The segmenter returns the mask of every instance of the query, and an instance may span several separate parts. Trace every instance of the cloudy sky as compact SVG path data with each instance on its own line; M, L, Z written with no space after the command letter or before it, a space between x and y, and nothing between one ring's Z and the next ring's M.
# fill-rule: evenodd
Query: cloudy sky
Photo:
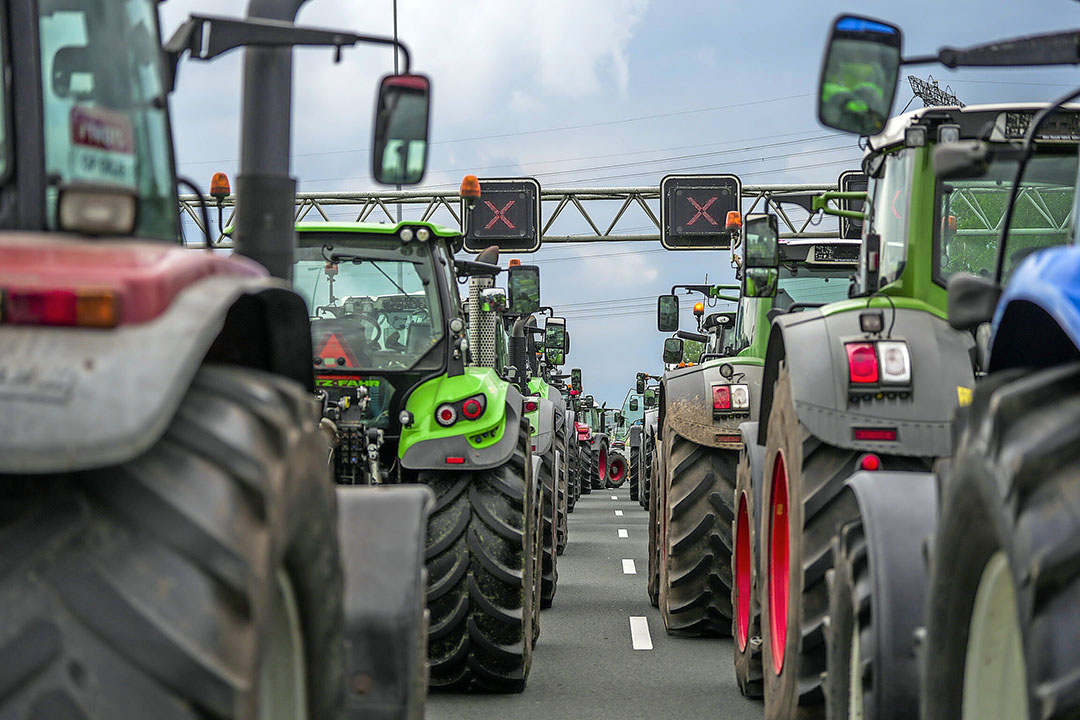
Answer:
M864 0L858 3L721 0L398 0L398 33L412 50L414 71L427 73L433 81L432 147L425 186L456 186L463 174L537 177L545 187L655 186L669 172L731 172L750 184L834 181L842 170L859 167L854 139L822 128L815 120L813 95L829 23L837 13L853 10L901 25L908 55L1017 35L1080 26L1080 4L1072 0L914 0L904 3ZM574 346L567 365L582 367L587 389L601 401L618 405L638 370L661 371L662 336L655 330L655 296L675 283L732 280L726 252L669 253L654 243L548 245L529 260L541 264L543 300L567 316ZM302 192L373 189L369 170L370 125L377 78L394 66L390 49L369 47L346 51L343 62L333 65L331 50L299 50L296 59L292 170ZM209 64L184 61L172 103L180 171L206 186L214 170L236 174L238 153L241 57L237 52ZM966 103L1052 99L1080 82L1076 69L950 71L921 65L909 72L947 84ZM301 23L374 34L392 33L392 0L311 0L298 17ZM190 12L242 16L247 0L170 0L161 6L166 37ZM641 213L624 218L620 232L655 232ZM566 234L585 232L586 226L568 215L557 230ZM897 96L897 112L913 98L904 82ZM597 211L608 222L618 208Z

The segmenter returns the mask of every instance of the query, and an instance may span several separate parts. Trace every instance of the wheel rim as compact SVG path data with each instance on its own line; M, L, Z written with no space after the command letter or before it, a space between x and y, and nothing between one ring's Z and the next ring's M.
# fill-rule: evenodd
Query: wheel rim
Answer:
M617 460L612 463L611 476L611 482L616 483L620 482L624 474L625 467L621 461Z
M743 493L739 499L739 505L736 523L736 551L735 555L737 632L736 638L739 650L744 651L747 645L749 633L750 613L750 593L751 589L749 521L746 497Z
M770 551L768 560L770 643L773 667L778 675L784 667L788 621L789 601L788 597L790 560L789 553L789 524L788 479L782 454L778 454L775 462L772 483L770 514Z
M259 665L259 707L257 715L258 720L302 720L308 717L306 677L306 667L303 638L297 603L292 584L284 570L279 569L276 574L270 603L268 609L268 629L265 646Z
M606 480L607 472L607 453L602 449L600 450L598 462L598 471L599 479L602 481Z
M977 590L972 612L965 663L963 689L963 720L1005 720L1028 717L1025 661L1015 593L1009 561L1004 552L998 551L989 560L984 568Z
M849 660L849 695L848 714L849 720L863 720L863 701L861 667L860 625L857 615L853 619L852 627L851 646Z

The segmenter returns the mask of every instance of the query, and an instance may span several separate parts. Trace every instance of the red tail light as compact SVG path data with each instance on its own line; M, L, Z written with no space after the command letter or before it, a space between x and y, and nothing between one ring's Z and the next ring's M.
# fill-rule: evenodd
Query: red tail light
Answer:
M484 412L486 404L486 396L481 394L466 399L462 405L462 413L467 420L474 420L480 417Z
M713 410L731 410L731 400L730 387L726 385L715 385L712 387L713 399Z
M437 408L435 414L437 422L444 427L452 425L457 421L457 413L453 406L449 404L443 404Z
M465 464L465 458L463 457L445 457L445 464Z
M861 456L858 461L859 469L866 471L875 471L879 470L881 466L881 462L879 457L872 453L868 453Z
M854 440L869 441L887 441L891 442L897 440L897 430L894 428L858 428L854 429Z
M533 412L539 409L538 402L531 400L526 400L524 404L524 408L525 412Z
M847 354L849 369L849 381L853 384L876 384L879 380L879 372L877 356L873 343L846 343L845 347Z
M0 315L5 323L23 325L72 326L91 327L114 327L119 323L120 317L117 299L112 290L48 290L26 289L22 290L12 290L6 293L3 311Z

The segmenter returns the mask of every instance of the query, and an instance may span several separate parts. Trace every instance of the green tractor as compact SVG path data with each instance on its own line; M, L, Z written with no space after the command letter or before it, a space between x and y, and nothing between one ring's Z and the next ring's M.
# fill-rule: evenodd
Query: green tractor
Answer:
M684 339L704 345L698 364L669 370L660 382L656 440L659 451L650 489L650 600L660 607L669 634L727 636L733 633L732 586L732 556L737 467L747 439L741 426L755 421L762 392L761 377L771 318L782 314L795 317L828 301L846 297L858 250L858 241L794 239L780 243L775 215L749 215L732 252L741 282L739 297L722 295L727 286L680 286L710 298L737 301L737 311L713 313L706 323L702 306L694 311L707 335L678 329L679 297L673 292L658 299L658 330L677 333L665 341L665 363L671 366L681 362Z
M736 570L757 585L739 609L741 625L753 625L752 593L760 604L760 642L766 718L776 719L820 713L826 704L831 717L854 717L871 703L875 717L912 717L919 713L919 670L913 641L924 602L923 540L933 529L939 490L930 471L946 469L954 448L953 413L970 405L976 372L985 366L990 325L953 326L946 313L972 299L950 281L957 273L991 274L1001 254L1000 226L1010 226L1010 265L1039 247L1063 242L1073 207L1076 159L1075 113L1062 117L1043 142L1035 143L1022 187L1024 210L1012 213L1009 193L1022 151L1016 146L1044 105L1028 104L926 108L888 119L900 62L900 30L879 21L847 16L835 21L821 78L819 116L824 124L868 136L863 167L869 181L859 270L850 300L774 320L765 361L757 452L747 452L745 477L760 501L747 524L746 563L736 562ZM1038 38L963 50L947 49L940 54L946 64L1013 64L1022 52L1045 58ZM957 663L927 679L940 689L937 675L950 678L951 694L968 681L956 675ZM933 562L956 564L950 548ZM998 657L998 683L1010 673ZM1075 59L1075 39L1069 35L1069 52ZM931 611L932 622L950 622ZM928 668L943 666L928 655ZM934 717L960 717L958 711Z
M465 312L457 288L458 274L489 277L500 269L487 263L453 260L461 245L461 232L422 221L393 224L302 224L297 227L298 247L292 274L294 288L309 304L316 388L323 404L324 426L333 437L333 468L337 483L375 485L413 483L429 486L437 498L427 531L430 684L433 689L519 692L525 688L537 626L536 568L540 497L533 466L528 403L518 386L502 378L498 369L470 361ZM536 297L522 297L518 303L536 302Z

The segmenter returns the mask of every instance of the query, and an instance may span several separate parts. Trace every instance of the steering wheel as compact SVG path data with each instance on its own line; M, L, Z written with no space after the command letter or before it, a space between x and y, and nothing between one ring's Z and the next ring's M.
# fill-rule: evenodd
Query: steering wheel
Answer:
M335 318L339 318L344 314L345 310L343 307L326 305L317 307L315 313L315 318L319 319L324 312Z
M365 341L369 343L373 343L379 340L382 334L382 330L377 320L373 315L361 314L348 315L344 319L351 323L356 323L361 326L364 336Z

